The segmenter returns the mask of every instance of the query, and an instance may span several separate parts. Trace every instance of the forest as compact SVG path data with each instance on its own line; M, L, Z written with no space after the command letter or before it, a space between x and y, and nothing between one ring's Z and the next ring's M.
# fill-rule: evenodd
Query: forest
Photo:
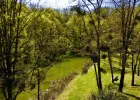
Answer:
M61 9L56 9L49 7L44 7L40 5L29 2L24 2L27 0L0 0L0 100L140 100L140 28L140 0L108 0L108 6L104 6L105 0L78 0L76 5ZM77 0L69 0L71 3Z

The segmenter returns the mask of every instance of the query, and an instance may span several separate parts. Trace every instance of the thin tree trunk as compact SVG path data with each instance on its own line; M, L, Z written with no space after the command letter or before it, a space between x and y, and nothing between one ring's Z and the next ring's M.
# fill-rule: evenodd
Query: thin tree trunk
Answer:
M137 64L138 64L139 54L137 55L135 65L134 62L134 54L132 54L132 75L131 86L132 86L136 85L134 84L135 80L135 76Z
M108 51L108 58L110 67L112 79L112 83L114 83L113 77L114 79L113 73L113 69L111 56L110 51Z
M91 3L91 5L95 8L96 8L98 9L95 9L95 11L97 19L97 24L96 26L95 21L92 15L92 12L89 7L85 1L86 0L82 0L85 5L88 9L90 13L91 14L89 14L93 23L93 26L96 32L97 40L96 42L97 44L98 60L97 62L98 70L98 79L99 87L99 91L102 90L102 82L101 78L100 63L100 33L102 32L101 29L101 22L100 24L101 18L100 20L101 16L101 7L103 0L98 1L98 0L97 1L96 5L97 3L96 7L95 6L90 0L87 2Z
M99 83L98 78L97 72L96 65L94 62L94 66L96 79L98 90L99 88L99 84L98 81Z
M134 86L134 54L132 54L132 75L131 86Z
M38 68L38 100L40 100L40 73Z
M100 45L99 36L97 36L98 40L97 41L97 45L98 55L98 59L97 63L98 67L98 79L99 87L99 91L102 90L102 86L101 73L100 68L101 70L100 65ZM98 33L97 33L98 35L100 34Z
M140 59L139 62L137 71L139 72L137 72L137 76L139 76L140 68Z
M126 62L127 47L126 35L125 28L126 28L125 25L125 8L124 3L125 5L124 0L122 2L121 12L122 10L121 15L121 27L122 41L122 55L121 53L122 57L121 56L122 63L121 61L122 68L121 73L120 82L118 90L120 92L122 92L124 85L125 70Z
M126 61L126 52L125 50L122 54L122 68L121 73L120 82L118 90L120 92L122 92L124 84L125 71Z
M98 1L99 0L97 0L97 4L99 8L97 8L97 19L98 23L97 30L98 28L97 35L97 44L98 58L98 63L97 61L98 67L98 76L99 80L98 78L99 82L99 91L102 90L102 86L101 73L100 68L101 70L100 65L100 39L101 29L101 25L100 21L101 21L100 17L101 13L101 7L100 9L101 6ZM102 1L104 0L100 0Z
M134 81L135 83L135 77L136 65L134 65L134 69L132 75L133 73L132 78L131 86L134 86L135 85Z

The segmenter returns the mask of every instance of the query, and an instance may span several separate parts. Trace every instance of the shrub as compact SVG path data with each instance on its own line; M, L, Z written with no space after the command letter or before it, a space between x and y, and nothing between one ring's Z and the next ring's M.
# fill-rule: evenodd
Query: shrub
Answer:
M79 74L75 72L74 72L69 75L59 80L55 80L51 82L50 87L44 91L41 92L41 96L42 100L55 100L62 92L72 79L74 79L75 76Z
M124 96L122 93L116 92L116 91L112 89L107 88L97 94L93 94L92 92L92 94L89 98L89 100L129 100L128 97Z
M86 74L87 73L89 68L90 68L90 65L91 67L93 63L91 62L88 62L84 63L82 70L82 74Z

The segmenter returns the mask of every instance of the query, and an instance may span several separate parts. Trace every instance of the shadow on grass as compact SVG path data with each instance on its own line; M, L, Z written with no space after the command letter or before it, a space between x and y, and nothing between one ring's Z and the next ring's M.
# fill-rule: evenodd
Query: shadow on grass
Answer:
M136 100L140 100L140 97L138 97L132 94L126 93L123 92L123 94L124 94L128 96L134 97Z
M114 85L119 86L119 83L114 83Z
M113 72L116 73L120 73L122 69L123 68L119 67L113 66ZM127 70L125 71L126 75L127 73L131 73L131 71ZM110 70L109 68L108 70Z
M139 84L135 84L134 86L138 86L139 88L140 85Z

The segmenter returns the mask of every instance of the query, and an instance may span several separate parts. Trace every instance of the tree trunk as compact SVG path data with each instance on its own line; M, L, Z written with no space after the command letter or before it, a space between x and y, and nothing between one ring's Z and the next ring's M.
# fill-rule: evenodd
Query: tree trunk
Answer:
M122 54L122 68L121 73L120 82L118 90L120 92L122 92L124 84L125 71L126 61L126 51L123 51Z
M99 33L96 34L98 34L97 39L98 37L97 44L98 56L98 62L97 60L98 68L98 79L99 87L99 91L102 90L102 86L101 73L100 68L101 70L100 65L100 43L99 39L100 41L99 37Z
M99 83L98 78L96 67L96 64L94 62L94 67L95 71L96 79L98 90L99 88L99 84L98 81Z
M134 73L135 75L134 68L134 54L132 54L132 75L131 86L134 86Z
M38 100L40 100L40 73L38 68Z
M134 84L135 80L134 82L135 78L135 75L136 65L134 65L134 68L132 72L132 77L131 86L132 86L136 85Z
M111 56L111 52L109 50L108 52L108 58L110 67L112 79L112 83L114 83L113 77L114 79L113 73L113 69Z
M140 66L140 60L138 66L137 72L138 70L137 75L138 76L139 76Z
M131 86L132 86L136 85L134 84L135 80L135 76L137 64L138 64L139 54L137 55L135 65L134 62L134 54L132 54L132 75Z
M125 10L124 1L122 1L121 14L121 27L122 41L122 50L121 57L122 55L121 59L122 63L121 61L122 68L121 73L120 82L118 90L120 92L122 92L124 85L125 70L126 63L126 60L127 48L128 50L127 45L126 36L125 27L126 29L125 24Z

